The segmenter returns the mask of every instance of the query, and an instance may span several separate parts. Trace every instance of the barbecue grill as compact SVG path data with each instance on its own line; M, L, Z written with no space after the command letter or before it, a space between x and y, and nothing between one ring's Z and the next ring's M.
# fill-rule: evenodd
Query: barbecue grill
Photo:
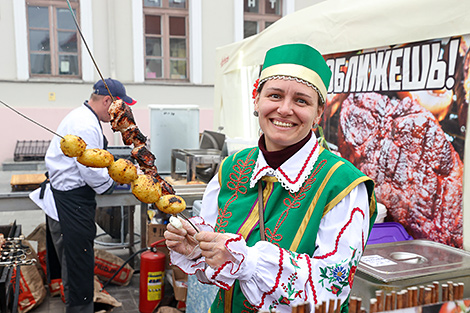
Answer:
M44 160L44 158L50 143L50 140L31 140L27 141L17 141L15 148L14 155L14 162L23 161L29 161Z
M14 303L13 286L11 282L11 278L13 273L13 266L8 266L0 265L0 312L4 313L12 311L13 303ZM21 233L21 225L16 225L16 221L11 225L0 225L0 233L4 234L4 238L18 238Z

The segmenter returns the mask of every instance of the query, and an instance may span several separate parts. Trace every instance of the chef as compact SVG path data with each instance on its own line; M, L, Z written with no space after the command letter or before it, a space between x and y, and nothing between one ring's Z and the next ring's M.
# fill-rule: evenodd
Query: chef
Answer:
M48 271L49 278L58 273L56 264L60 264L60 274L63 282L66 307L66 312L94 312L93 302L94 286L94 249L93 244L96 233L95 214L96 204L95 195L110 193L114 190L114 182L109 176L106 168L91 168L78 163L76 159L64 155L60 147L60 138L56 136L52 140L46 154L45 160L50 182L45 187L42 199L40 189L32 193L31 197L46 213L48 237ZM131 106L137 102L127 95L122 82L109 78L106 81L107 88L102 80L94 84L90 98L79 107L70 112L62 121L57 129L57 133L63 136L70 134L81 137L87 145L88 149L96 148L107 149L107 141L103 133L101 122L109 122L111 118L108 111L113 99L109 94L109 91L115 99L121 99ZM54 254L58 257L58 262L54 262Z

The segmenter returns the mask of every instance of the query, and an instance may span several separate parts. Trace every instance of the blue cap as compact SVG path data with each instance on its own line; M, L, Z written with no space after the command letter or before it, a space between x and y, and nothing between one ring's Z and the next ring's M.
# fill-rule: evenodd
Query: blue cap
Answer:
M136 101L130 97L126 95L126 91L123 84L117 80L109 78L105 80L107 86L108 86L109 90L114 98L117 98L122 100L129 105L135 105ZM109 95L108 89L106 87L103 81L99 80L94 84L93 89L93 93L99 95Z

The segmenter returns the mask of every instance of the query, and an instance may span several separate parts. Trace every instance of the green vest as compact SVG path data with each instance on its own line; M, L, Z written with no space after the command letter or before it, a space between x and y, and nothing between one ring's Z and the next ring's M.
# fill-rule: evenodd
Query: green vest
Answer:
M283 188L275 177L266 177L262 178L265 228L266 240L282 248L301 253L306 253L312 256L315 249L315 241L321 218L361 182L365 182L368 191L370 207L371 226L376 217L374 187L373 181L362 173L349 162L322 148L320 154L309 176L297 192L292 193ZM258 187L250 188L250 180L260 149L256 147L243 150L225 159L221 165L219 171L220 192L218 199L218 214L215 230L219 232L235 233L240 234L245 238L248 246L254 246L260 239L258 200ZM246 299L240 289L238 280L229 291L220 290L213 303L210 312L241 312L253 307Z

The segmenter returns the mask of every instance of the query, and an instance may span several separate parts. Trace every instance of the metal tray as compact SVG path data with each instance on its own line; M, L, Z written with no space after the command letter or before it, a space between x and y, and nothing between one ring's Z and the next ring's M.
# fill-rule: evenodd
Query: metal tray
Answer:
M411 240L389 243L371 245L367 247L358 267L358 271L362 272L378 280L386 283L399 280L412 279L417 277L433 275L442 275L453 272L469 273L470 269L470 254L464 250L455 248L439 243L427 240Z
M435 282L442 284L451 282L464 284L470 287L470 252L427 240L410 240L389 243L368 245L365 250L357 269L354 279L351 295L361 298L367 309L371 298L374 298L376 290L382 290L386 293L393 291L397 292L410 287L426 286ZM464 298L470 297L470 288L464 288Z

